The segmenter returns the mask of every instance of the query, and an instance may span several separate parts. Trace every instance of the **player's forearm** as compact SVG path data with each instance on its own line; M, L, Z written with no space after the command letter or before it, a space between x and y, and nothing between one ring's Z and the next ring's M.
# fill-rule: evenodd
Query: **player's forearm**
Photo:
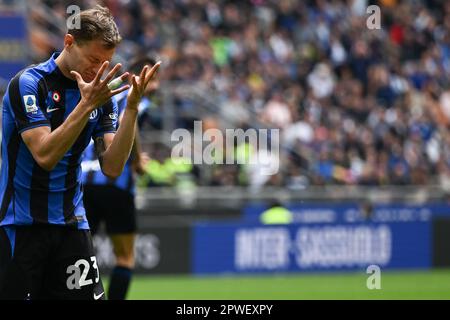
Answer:
M102 169L108 176L115 177L119 176L122 172L126 162L130 155L133 145L137 124L137 110L128 107L125 111L117 133L116 133L112 142L103 154Z
M50 172L64 156L73 145L86 125L88 121L91 110L87 106L80 102L67 118L57 129L42 137L39 147L35 149L40 151L37 156L40 158L39 165Z
M140 137L139 133L138 126L136 126L135 135L133 144L131 152L131 155L132 159L139 160L140 157L142 152L142 147L140 141Z

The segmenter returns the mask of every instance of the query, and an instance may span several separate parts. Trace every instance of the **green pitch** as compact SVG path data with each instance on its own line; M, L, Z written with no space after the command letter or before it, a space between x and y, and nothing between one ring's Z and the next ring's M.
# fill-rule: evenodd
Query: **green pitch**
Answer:
M358 273L274 275L262 276L213 276L204 277L182 276L134 276L127 299L156 299L161 300L168 299L172 300L183 299L203 299L207 300L222 299L286 299L290 300L307 299L450 299L450 270L435 270L415 272L407 271L381 272L381 290L369 290L366 286L368 275L362 272ZM103 277L105 288L108 286L107 277Z

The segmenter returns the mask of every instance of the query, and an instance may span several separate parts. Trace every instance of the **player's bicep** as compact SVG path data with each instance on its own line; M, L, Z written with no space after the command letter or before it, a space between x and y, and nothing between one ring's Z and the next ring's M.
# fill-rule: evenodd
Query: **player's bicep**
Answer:
M22 139L27 147L30 151L36 161L40 163L42 144L45 137L51 133L50 127L46 126L39 126L22 132L21 135Z

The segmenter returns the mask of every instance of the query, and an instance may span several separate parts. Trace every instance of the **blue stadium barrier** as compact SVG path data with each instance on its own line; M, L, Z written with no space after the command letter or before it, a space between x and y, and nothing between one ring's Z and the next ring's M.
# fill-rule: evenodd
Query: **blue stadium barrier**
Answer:
M267 273L337 271L366 270L367 266L374 264L383 269L428 268L432 267L432 224L430 219L390 222L374 222L294 224L284 226L278 225L269 226L256 223L230 223L198 224L193 227L191 247L192 259L192 273L197 274L238 273Z

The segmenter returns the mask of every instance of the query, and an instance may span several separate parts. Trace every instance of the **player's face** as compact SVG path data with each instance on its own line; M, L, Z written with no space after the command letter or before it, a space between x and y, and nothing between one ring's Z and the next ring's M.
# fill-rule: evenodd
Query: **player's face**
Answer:
M100 41L93 40L80 44L74 43L74 44L71 56L72 64L72 69L80 73L83 78L84 82L91 82L95 77L102 64L106 61L111 61L115 51L115 48L109 49L104 47Z

